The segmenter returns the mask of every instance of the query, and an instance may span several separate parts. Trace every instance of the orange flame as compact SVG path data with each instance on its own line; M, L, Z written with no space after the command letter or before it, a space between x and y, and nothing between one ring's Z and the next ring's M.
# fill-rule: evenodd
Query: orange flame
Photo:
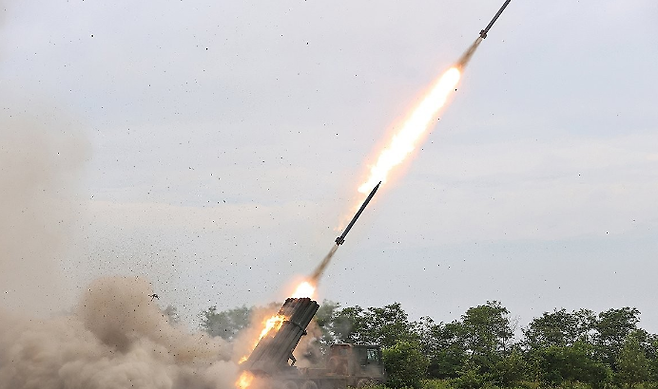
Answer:
M286 319L285 316L276 314L272 316L263 322L263 329L258 338L253 345L252 352L261 340L272 333L272 336L280 329ZM315 291L315 286L308 281L304 281L299 284L292 296L294 298L298 298L307 297L312 298ZM235 384L236 388L241 389L247 389L251 384L254 378L252 374L246 371L241 374ZM248 359L249 355L245 355L239 361L239 365Z
M302 281L304 282L300 283L295 291L292 295L293 298L313 298L313 297L315 290L315 286L308 281Z
M251 384L254 378L253 374L250 373L244 370L236 382L235 384L236 388L243 389L244 389L248 388Z
M358 187L358 191L365 194L371 191L379 181L386 182L387 177L391 170L402 162L414 149L420 139L426 132L429 126L445 103L451 91L453 91L461 76L460 70L456 67L452 67L443 74L429 93L415 109L399 131L393 137L388 146L381 151L375 165L371 167L368 179Z
M262 339L269 334L270 331L274 330L275 333L282 326L284 319L285 321L285 316L281 315L275 315L266 320L264 329L260 332L259 338L256 344Z
M260 334L257 340L253 343L252 350L253 351L260 341L272 331L274 331L274 333L279 330L286 318L282 315L274 315L269 318L263 322L263 329ZM249 355L245 355L240 359L238 363L240 364L244 362L248 359Z

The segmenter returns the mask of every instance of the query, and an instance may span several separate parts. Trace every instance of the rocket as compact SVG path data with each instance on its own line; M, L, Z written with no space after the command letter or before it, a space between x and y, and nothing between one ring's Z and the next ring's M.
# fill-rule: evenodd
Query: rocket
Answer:
M343 232L340 236L336 238L335 242L337 246L343 244L346 236L368 204L374 196L376 192L380 186L382 182L380 181L373 189L364 201L363 203Z
M512 0L506 0L502 6L498 11L490 22L486 27L485 29L481 30L479 34L482 39L485 39L490 29L504 10L510 2Z

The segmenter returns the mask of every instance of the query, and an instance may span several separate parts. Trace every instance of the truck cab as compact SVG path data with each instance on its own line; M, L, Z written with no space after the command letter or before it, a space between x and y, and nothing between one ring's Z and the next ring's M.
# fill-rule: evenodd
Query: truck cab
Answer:
M382 358L381 346L377 345L360 345L343 343L345 344L335 344L330 347L328 355L328 369L331 374L348 377L348 386L361 387L371 384L385 383L386 375Z

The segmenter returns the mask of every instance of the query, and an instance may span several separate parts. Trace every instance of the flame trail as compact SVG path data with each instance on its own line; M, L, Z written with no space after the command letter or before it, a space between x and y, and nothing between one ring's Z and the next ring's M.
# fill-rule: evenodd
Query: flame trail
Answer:
M479 36L475 41L453 66L442 75L427 95L413 111L401 129L392 138L389 144L380 153L376 163L371 167L369 177L357 188L360 193L366 194L380 181L385 183L391 170L404 161L415 148L427 131L453 91L461 78L461 74L483 39Z
M385 182L390 172L407 158L424 136L460 80L463 71L477 49L483 38L479 36L453 66L443 73L434 86L417 107L412 112L400 130L394 135L389 143L380 153L375 164L371 167L369 176L358 188L359 193L366 195L379 183ZM340 244L335 244L309 277L313 285L317 285L324 272L330 263Z
M414 110L398 133L393 136L390 142L380 153L376 163L371 167L369 178L357 189L361 193L367 194L380 180L385 183L391 170L406 159L426 132L440 110L444 105L451 91L453 91L462 75L457 65L447 70L439 79L429 93Z

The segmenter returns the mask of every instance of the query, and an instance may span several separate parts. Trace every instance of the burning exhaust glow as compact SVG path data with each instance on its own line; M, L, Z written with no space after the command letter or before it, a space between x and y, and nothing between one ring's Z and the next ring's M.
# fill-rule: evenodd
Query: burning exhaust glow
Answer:
M258 339L253 343L252 352L260 341L271 333L273 335L279 330L286 318L284 315L274 315L263 322L263 328L259 335ZM304 281L298 285L292 296L294 298L303 298L305 297L312 298L315 291L315 286L308 281ZM244 362L248 359L248 355L242 357L239 361L240 364ZM241 376L235 386L245 389L239 384L243 377ZM247 383L245 387L250 386Z
M271 317L265 322L265 326L261 332L258 341L259 341L269 334L273 329L275 333L282 325L285 317L281 315L276 315Z
M433 121L460 79L461 73L457 67L452 67L443 74L429 93L415 109L399 131L393 137L388 146L381 151L375 165L371 167L369 178L359 186L358 191L365 194L369 193L379 181L386 182L387 177L391 170L402 162L412 152L422 136L426 133L430 125Z
M276 314L272 316L263 322L263 328L259 335L258 339L253 343L252 352L261 340L267 336L273 336L281 327L286 319L285 316ZM303 298L305 297L312 298L315 291L315 287L310 281L302 281L297 287L292 296L294 298ZM254 378L253 374L246 371L244 371L235 383L236 388L241 389L247 389L251 384ZM239 364L241 364L249 358L249 355L245 355L239 360Z
M271 332L276 333L282 325L285 320L285 316L279 315L273 315L263 323L263 328L257 340L253 344L252 351L264 337L268 336ZM248 355L242 357L239 361L240 364L244 362L248 359Z
M235 384L236 388L240 389L244 389L248 388L251 384L254 378L253 374L250 373L244 370L236 382Z
M292 295L291 297L296 298L313 298L313 297L315 290L315 286L310 283L311 282L305 281L300 284Z

